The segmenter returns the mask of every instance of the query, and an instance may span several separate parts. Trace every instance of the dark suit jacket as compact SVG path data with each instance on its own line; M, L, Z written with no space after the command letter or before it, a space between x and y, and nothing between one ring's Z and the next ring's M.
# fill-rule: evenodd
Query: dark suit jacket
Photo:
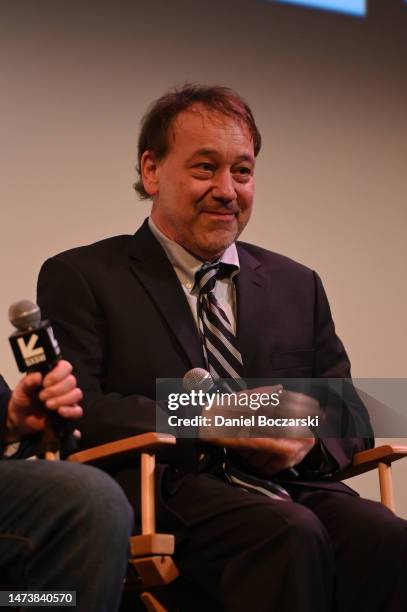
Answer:
M84 406L85 414L81 425L84 448L155 429L155 378L181 378L191 367L205 367L198 332L182 288L168 259L145 222L134 236L123 235L64 252L46 261L39 274L38 301L43 315L51 320L64 356L73 363L79 384L85 392ZM245 377L255 378L286 377L350 377L350 365L344 347L336 335L327 299L319 277L311 270L285 257L239 241L237 245L241 269L236 278L237 312L237 334L244 362ZM357 437L338 440L325 440L326 446L340 468L348 465L354 452L365 448L371 444ZM178 451L160 455L160 460L193 468L197 455L197 445L185 442L177 445ZM363 407L339 406L348 425L366 419Z

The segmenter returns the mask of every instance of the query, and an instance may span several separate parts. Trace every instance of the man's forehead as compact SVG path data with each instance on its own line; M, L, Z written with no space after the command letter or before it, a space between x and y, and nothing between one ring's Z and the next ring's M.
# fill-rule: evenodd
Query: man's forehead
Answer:
M202 142L209 142L211 138L220 138L224 140L243 140L252 141L251 135L245 122L200 104L195 104L180 113L174 120L171 131L171 140L173 144L181 140L188 139L191 146L195 143Z

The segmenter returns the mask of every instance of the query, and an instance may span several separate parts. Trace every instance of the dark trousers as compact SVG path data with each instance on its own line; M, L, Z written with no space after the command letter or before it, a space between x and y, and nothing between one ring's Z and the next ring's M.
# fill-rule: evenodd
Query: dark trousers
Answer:
M176 560L184 578L195 584L195 601L184 603L184 610L200 610L200 603L205 595L217 602L217 609L232 612L406 612L407 544L406 523L379 503L363 499L352 493L292 485L290 489L294 502L275 501L259 494L235 488L212 474L188 474L172 481L165 499L166 503L189 527L176 548Z

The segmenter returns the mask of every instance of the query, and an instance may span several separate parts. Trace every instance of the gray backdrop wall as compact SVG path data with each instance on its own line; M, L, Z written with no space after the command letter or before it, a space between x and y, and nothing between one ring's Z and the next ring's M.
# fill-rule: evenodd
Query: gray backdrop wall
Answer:
M8 304L23 297L34 299L36 276L43 259L57 251L119 233L133 233L148 212L149 205L138 201L132 188L139 121L148 104L170 86L188 81L225 84L237 89L252 105L265 141L256 169L257 184L255 214L243 238L292 257L318 270L325 284L338 330L351 356L355 377L406 377L406 247L407 71L407 5L401 0L370 0L367 19L254 0L208 0L204 3L182 0L130 1L0 0L1 148L1 223L0 370L13 384L18 376L6 341L11 329L7 319ZM396 464L399 512L407 517L407 493L403 493L407 465ZM366 496L377 498L374 475L352 483Z

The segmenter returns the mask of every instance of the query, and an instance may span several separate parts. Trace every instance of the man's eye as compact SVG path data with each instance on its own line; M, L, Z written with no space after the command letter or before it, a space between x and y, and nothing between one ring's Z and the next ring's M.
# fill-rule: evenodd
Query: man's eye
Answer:
M213 165L207 162L203 162L199 164L198 163L197 168L207 171L212 171L213 169Z
M192 168L193 174L196 178L205 180L211 178L215 171L215 166L208 162L202 162L198 163Z
M243 175L250 175L252 172L251 168L242 166L243 167L238 167L236 170L237 173Z
M236 180L241 181L248 181L252 175L253 173L252 168L244 166L239 166L235 168L233 172L236 179Z

